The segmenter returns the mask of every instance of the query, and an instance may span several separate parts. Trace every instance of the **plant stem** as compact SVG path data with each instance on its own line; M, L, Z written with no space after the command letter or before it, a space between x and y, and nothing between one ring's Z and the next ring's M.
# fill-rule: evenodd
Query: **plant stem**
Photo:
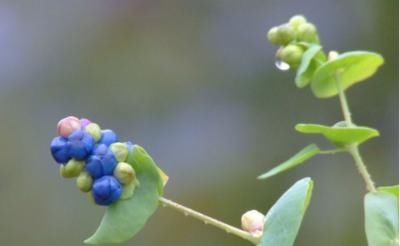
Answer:
M375 192L376 188L372 179L362 158L357 144L353 144L348 147L347 146L347 150L353 158L357 167L357 168L364 180L365 181L367 190L371 192ZM346 122L347 127L348 126L352 126L353 124L350 111L346 97L345 92L342 87L340 81L339 75L337 73L336 78L336 83L339 94L339 97L343 114Z
M371 192L375 192L376 190L376 188L372 179L369 173L365 164L364 163L360 154L358 146L354 144L349 147L348 148L349 153L352 155L355 161L356 165L366 184L367 190Z
M242 230L233 226L227 224L208 216L179 204L163 197L162 198L161 196L159 200L164 207L168 207L181 212L186 216L190 216L194 218L204 222L206 224L208 224L223 230L228 234L232 234L241 238L249 241L256 245L259 243L260 239L259 237L254 236L248 232Z
M333 149L331 150L322 150L318 153L321 154L335 154L337 153L344 152L347 150L341 149Z
M339 77L337 74L336 79L336 83L339 94L339 97L344 118L347 124L347 126L351 126L353 124L352 121L351 113L348 105L346 96L344 91L340 83Z

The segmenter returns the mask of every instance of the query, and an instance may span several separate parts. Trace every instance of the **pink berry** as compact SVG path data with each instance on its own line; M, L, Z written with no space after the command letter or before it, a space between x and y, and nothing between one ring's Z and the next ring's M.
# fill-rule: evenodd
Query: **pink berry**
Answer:
M62 119L58 122L57 127L57 131L58 135L65 137L67 137L74 131L81 128L81 124L80 120L76 117L72 116L68 116L68 117Z

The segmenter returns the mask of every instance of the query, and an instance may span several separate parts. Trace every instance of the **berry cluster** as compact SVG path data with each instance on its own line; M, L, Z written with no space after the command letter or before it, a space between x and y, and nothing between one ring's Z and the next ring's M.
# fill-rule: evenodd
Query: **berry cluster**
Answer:
M57 128L58 136L53 139L50 146L51 153L56 162L60 164L60 176L67 178L77 177L76 184L81 191L90 193L95 203L99 205L107 206L120 199L127 199L133 195L136 182L134 169L130 164L126 163L129 151L134 147L130 142L123 143L118 141L117 135L111 130L103 130L96 124L85 118L79 119L73 116L69 116L59 121Z
M292 68L297 68L301 61L303 54L309 43L319 43L319 39L317 30L314 24L307 22L306 17L299 15L297 15L290 18L289 22L275 27L271 28L267 34L267 38L272 44L279 45L280 47L277 52L277 57L281 60L286 63Z

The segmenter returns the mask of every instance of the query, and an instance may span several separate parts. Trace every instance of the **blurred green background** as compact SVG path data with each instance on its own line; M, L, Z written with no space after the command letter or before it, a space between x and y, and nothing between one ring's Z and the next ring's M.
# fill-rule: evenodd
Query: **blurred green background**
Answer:
M239 225L241 213L253 208L265 212L288 187L301 177L310 176L315 180L314 195L295 245L366 245L363 227L363 207L364 184L349 156L345 155L316 157L303 166L265 181L257 181L255 177L289 157L310 142L315 142L326 148L331 148L322 138L297 134L293 129L296 122L334 123L342 118L337 98L317 100L308 89L298 90L293 84L294 73L277 71L274 65L275 48L266 41L265 34L271 26L285 22L294 14L301 13L318 25L325 50L346 51L356 49L372 50L382 53L387 61L374 78L347 91L356 123L379 128L382 136L360 147L377 185L393 185L398 181L398 52L398 1L388 0L322 1L318 0L296 1L238 1L218 0L192 1L182 0L160 1L138 0L133 1L79 0L62 1L40 0L35 1L3 0L0 4L0 164L0 245L78 245L95 230L103 213L103 208L93 206L75 187L75 182L58 177L58 166L52 160L47 146L55 133L55 125L60 118L69 115L86 116L104 127L116 130L124 141L130 139L146 148L171 178L165 193L167 197L199 210L234 225ZM125 245L250 245L244 241L162 207L139 234Z

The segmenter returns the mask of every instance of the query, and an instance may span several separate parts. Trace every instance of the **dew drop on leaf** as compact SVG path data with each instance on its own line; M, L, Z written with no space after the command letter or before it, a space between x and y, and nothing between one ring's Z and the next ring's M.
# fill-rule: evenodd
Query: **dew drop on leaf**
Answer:
M290 69L290 68L289 64L286 63L280 60L277 60L275 63L275 65L278 69L282 71L286 71Z

